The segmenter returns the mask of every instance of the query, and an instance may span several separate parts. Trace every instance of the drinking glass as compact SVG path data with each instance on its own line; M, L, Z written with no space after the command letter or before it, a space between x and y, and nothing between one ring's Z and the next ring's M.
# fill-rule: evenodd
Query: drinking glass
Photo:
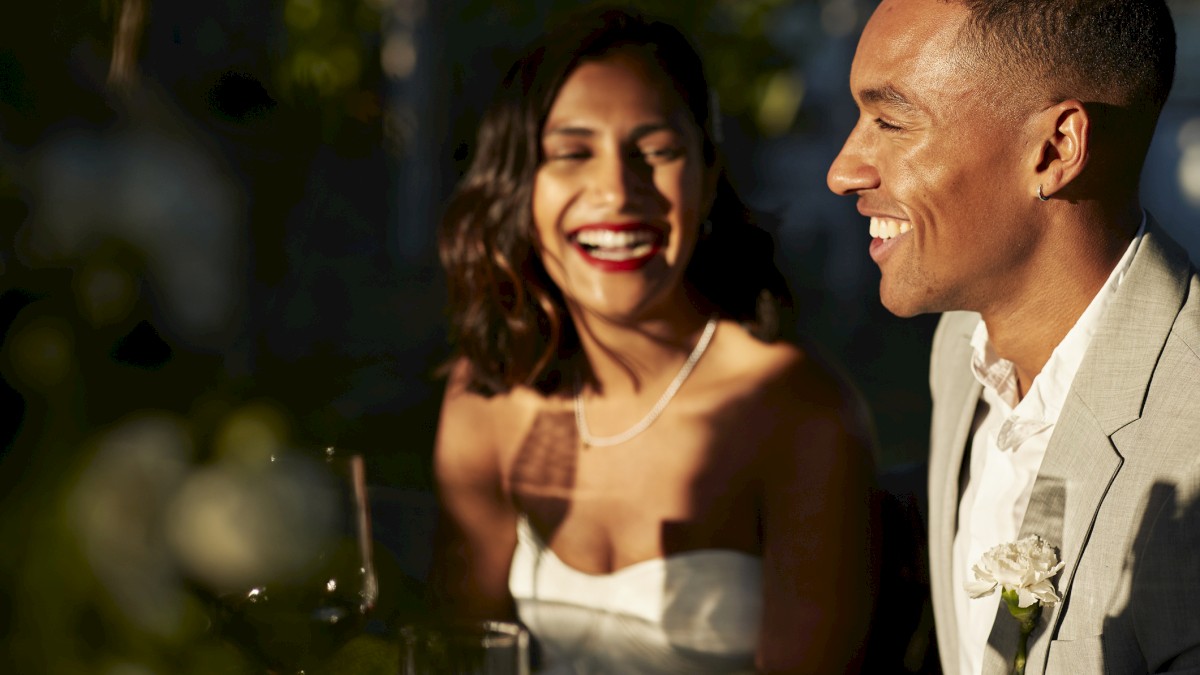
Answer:
M272 458L274 476L263 476L263 488L285 481L289 488L275 492L287 496L262 503L263 509L284 509L288 501L305 500L308 518L280 518L275 521L281 531L264 532L262 547L285 546L294 540L307 540L308 558L295 565L267 567L249 583L217 595L214 628L221 638L237 644L246 655L275 675L295 675L316 670L348 640L361 633L380 593L375 569L364 463L361 455L340 453L328 447L318 461L306 455Z
M529 633L517 623L498 621L481 621L477 622L440 622L410 623L399 628L400 675L529 675Z

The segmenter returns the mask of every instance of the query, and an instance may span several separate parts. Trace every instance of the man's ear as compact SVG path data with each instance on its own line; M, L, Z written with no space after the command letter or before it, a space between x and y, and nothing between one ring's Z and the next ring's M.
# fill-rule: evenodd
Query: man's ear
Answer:
M1069 99L1048 108L1034 117L1033 124L1039 138L1036 153L1036 185L1031 187L1031 193L1039 191L1039 196L1047 198L1067 187L1082 174L1091 154L1092 118L1080 100Z

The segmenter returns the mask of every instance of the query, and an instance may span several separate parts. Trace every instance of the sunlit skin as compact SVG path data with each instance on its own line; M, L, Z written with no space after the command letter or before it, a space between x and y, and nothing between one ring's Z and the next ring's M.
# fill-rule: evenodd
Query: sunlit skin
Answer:
M444 517L435 584L463 614L479 617L513 616L506 580L515 544L517 513L524 513L558 558L583 573L605 574L650 560L702 549L722 549L762 556L762 631L755 659L763 672L844 672L861 645L872 602L868 489L873 471L865 433L833 378L792 344L761 342L735 321L722 320L704 357L655 423L631 439L612 447L581 449L569 394L546 396L526 386L488 398L467 390L470 364L460 362L446 389L434 459ZM657 65L637 50L622 49L580 64L568 77L552 105L539 141L545 157L536 175L532 208L542 261L565 298L596 385L582 387L588 424L597 436L623 432L645 415L687 358L709 315L684 282L684 271L695 248L716 170L703 159L700 130ZM598 253L579 248L580 233L590 231L593 243L627 235L631 228L644 246Z
M858 209L865 217L895 219L913 228L892 240L873 239L870 253L882 272L880 292L884 306L900 317L956 309L977 309L998 291L997 285L1020 286L1027 251L1035 244L1036 232L1023 226L1029 204L1019 204L1029 191L1022 183L1021 162L1034 139L986 106L973 78L951 59L956 32L967 13L959 5L937 2L884 2L865 28L851 68L850 87L860 109L860 118L828 174L829 187L837 193L858 196Z
M904 232L893 238L872 238L869 253L881 270L880 296L884 306L899 316L967 309L982 314L997 352L1016 363L1021 391L1026 390L1057 344L1102 284L1124 247L1097 232L1098 206L1065 200L1042 202L1036 196L1039 184L1052 197L1087 167L1090 121L1079 101L1038 100L1035 94L1002 96L995 69L969 59L954 43L968 14L963 6L938 0L884 0L865 27L851 68L850 89L859 107L860 117L827 174L828 185L835 193L855 197L861 215Z
M684 268L693 251L706 204L706 170L698 129L658 68L636 51L617 51L600 60L584 62L566 80L550 110L541 139L543 159L535 180L532 212L538 233L541 257L551 277L571 304L576 321L599 317L619 323L667 317L689 307L682 282ZM584 230L607 232L635 231L655 238L650 257L614 264L590 258L576 244L576 237ZM687 323L696 326L698 316Z

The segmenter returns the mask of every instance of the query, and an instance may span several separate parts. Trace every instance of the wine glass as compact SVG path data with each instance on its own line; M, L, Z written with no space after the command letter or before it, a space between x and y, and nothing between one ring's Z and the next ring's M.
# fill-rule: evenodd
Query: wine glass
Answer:
M258 511L245 515L263 517L257 542L261 567L235 584L226 584L215 593L213 633L241 648L245 655L273 675L298 675L318 669L346 642L363 631L380 593L375 569L365 469L362 456L326 448L317 459L303 452L272 456L270 466L249 478L246 487L254 492L252 503Z

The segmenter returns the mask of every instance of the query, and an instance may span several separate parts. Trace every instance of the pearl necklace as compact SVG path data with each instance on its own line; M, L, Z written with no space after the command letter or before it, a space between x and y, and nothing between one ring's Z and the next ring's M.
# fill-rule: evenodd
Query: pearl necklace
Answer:
M609 436L593 436L587 425L583 409L582 387L577 387L574 397L574 412L578 433L584 447L606 447L623 443L643 432L660 416L694 368L707 349L718 325L718 317L714 314L708 321L699 340L678 373L648 413L639 421L622 433Z

